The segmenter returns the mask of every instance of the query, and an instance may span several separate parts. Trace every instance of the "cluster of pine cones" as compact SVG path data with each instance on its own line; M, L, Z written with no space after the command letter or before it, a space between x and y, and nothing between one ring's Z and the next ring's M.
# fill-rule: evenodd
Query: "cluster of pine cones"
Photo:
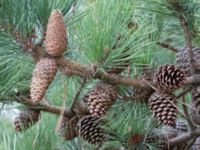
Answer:
M45 49L47 54L38 61L33 72L30 90L31 101L36 104L40 102L43 98L46 92L46 91L53 80L56 74L57 70L56 57L59 57L63 55L63 53L67 46L67 40L66 31L65 27L64 20L61 14L58 10L54 10L51 15L48 22L45 40ZM23 131L27 129L32 125L38 122L40 114L40 111L39 111L32 109L27 109L22 111L21 111L14 121L14 124L16 131Z
M177 52L177 66L170 64L166 64L159 67L155 72L153 78L153 82L157 90L153 94L144 98L148 98L149 107L152 111L155 118L162 124L175 127L182 132L186 132L188 130L179 125L177 127L176 119L178 111L177 110L177 99L172 93L177 89L183 86L185 83L187 76L191 75L189 59L187 53L187 49L186 47ZM64 134L65 139L71 139L78 135L78 136L92 144L101 144L106 138L106 132L101 127L101 117L103 117L114 103L118 94L118 90L116 86L106 82L100 81L83 97L81 102L84 107L88 109L89 114L87 115L70 119L63 118L61 126L64 130L69 132ZM36 104L42 100L49 86L53 80L57 72L56 57L62 56L67 44L67 40L66 31L63 18L60 12L54 9L49 19L46 33L45 48L47 55L39 60L34 69L31 85L31 101ZM22 131L37 123L40 117L40 111L32 109L26 109L20 113L18 117L16 117L14 123L16 131ZM197 87L192 91L191 112L194 123L200 124L200 87ZM193 54L195 62L199 64L200 59L198 59L200 51L200 49L193 47ZM195 73L199 72L198 68L195 68ZM71 131L72 126L76 126L76 128ZM151 141L153 139L148 137L147 141ZM198 139L196 145L199 146ZM168 135L170 138L175 136Z

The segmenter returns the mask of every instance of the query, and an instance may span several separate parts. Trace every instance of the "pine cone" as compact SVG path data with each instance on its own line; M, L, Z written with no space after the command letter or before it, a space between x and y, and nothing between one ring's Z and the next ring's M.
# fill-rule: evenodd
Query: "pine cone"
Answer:
M180 87L185 83L186 79L186 74L180 69L175 67L174 65L170 64L166 64L161 66L157 69L157 70L154 77L154 81L160 90L161 89L163 91L170 92Z
M186 121L182 119L178 119L177 121L176 119L176 125L175 128L179 131L177 132L183 133L188 131L187 121L186 123Z
M115 101L117 96L117 88L113 85L103 82L98 82L95 87L84 96L82 100L84 104L85 104L89 111L93 116L101 117L106 114L106 113L108 110L112 105Z
M57 10L53 10L49 19L47 27L45 42L45 48L48 54L52 56L61 56L63 53L67 45L67 40L66 31L65 27L64 20L61 13Z
M153 129L147 137L146 136L145 143L153 144L156 148L156 149L161 150L171 150L170 146L169 148L168 140L173 138L177 136L177 130L174 129L170 127L165 127L161 129Z
M178 50L178 52L176 54L176 62L179 68L181 68L187 75L188 76L192 75L191 74L190 71L191 73L191 66L189 61L188 52L188 48L186 46L183 48ZM200 64L200 48L194 47L194 46L192 47L193 57L194 63L199 64ZM200 69L200 68L196 67L198 68L195 68L195 73L199 73Z
M191 150L200 150L200 136L199 139L198 137L193 145L192 144Z
M175 97L173 95L157 92L155 92L150 96L149 101L149 106L154 115L154 116L159 122L164 124L165 125L174 126L175 124L177 112L177 108L176 106L177 102Z
M20 112L18 116L14 119L14 125L15 129L17 132L21 132L27 130L29 128L33 125L37 123L40 118L40 111L38 111L30 109L26 109L26 110Z
M35 70L34 68L33 75L31 85L31 91L30 89L31 94L31 98L34 103L41 101L48 87L54 78L55 75L57 71L57 68L55 60L50 58L42 58L36 65Z
M100 120L96 117L89 115L82 117L77 124L77 130L78 134L81 138L85 140L89 143L93 144L98 145L102 144L105 138L105 132L100 126Z
M193 122L199 125L200 125L200 86L196 87L195 86L193 90L192 88L192 99L190 103L190 111Z

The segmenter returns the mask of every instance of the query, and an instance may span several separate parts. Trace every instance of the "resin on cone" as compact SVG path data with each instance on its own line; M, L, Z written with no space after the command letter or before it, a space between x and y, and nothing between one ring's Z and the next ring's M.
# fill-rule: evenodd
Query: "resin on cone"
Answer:
M176 63L178 66L180 68L185 71L185 73L188 75L186 76L190 76L191 74L191 65L189 61L188 52L188 48L186 47L183 48L178 50L178 52L176 54ZM194 46L193 45L192 50L194 63L199 65L200 63L200 48L198 48ZM200 67L196 67L198 68L195 68L195 73L200 73Z
M95 117L91 115L86 115L88 116L84 116L78 121L77 126L77 134L83 139L89 143L97 145L99 145L103 143L105 139L105 132L100 126L101 123L100 122L99 118Z
M21 111L18 116L14 119L14 125L15 129L17 132L21 132L26 130L32 126L33 125L37 123L40 117L40 111L33 110L31 109L26 109L28 110Z
M47 89L50 84L54 78L55 75L57 71L57 68L55 60L51 58L42 58L36 65L34 70L33 73L32 79L30 92L31 94L31 100L35 103L37 103L42 100L43 96L44 96Z
M155 83L161 91L171 92L172 91L180 87L185 83L186 79L186 74L180 69L171 64L166 64L161 66L160 66L157 70L154 77L154 81Z
M66 48L67 44L67 38L65 26L63 17L60 12L61 11L55 10L53 10L49 19L47 27L45 42L45 48L48 54L52 56L61 56Z
M151 110L152 111L155 118L161 123L165 125L172 126L174 126L176 122L177 110L177 106L176 108L177 101L175 97L173 95L164 93L156 92L155 92L150 96L149 101L149 106Z
M102 82L101 81L97 83L94 88L85 95L82 100L84 104L85 104L89 111L93 116L101 117L105 115L108 110L112 105L115 101L118 93L117 90L116 86L112 85L108 83Z

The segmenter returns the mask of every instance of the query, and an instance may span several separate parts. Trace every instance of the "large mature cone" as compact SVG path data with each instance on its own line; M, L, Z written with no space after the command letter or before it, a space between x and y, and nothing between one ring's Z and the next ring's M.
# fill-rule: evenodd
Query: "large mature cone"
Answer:
M199 125L200 125L200 86L196 87L192 90L192 99L190 104L190 108L191 116L193 120L193 122Z
M161 89L163 91L169 91L169 92L174 90L180 87L185 83L186 79L186 74L180 69L171 64L166 64L161 66L157 69L157 70L154 77L154 81L160 90Z
M177 121L176 119L176 124L175 128L177 129L178 135L178 136L182 136L182 134L183 134L187 132L188 132L189 128L188 129L187 122L186 121L182 119L178 119ZM172 150L181 150L186 148L188 144L189 143L185 142L180 144L179 144Z
M57 68L55 60L51 58L42 58L36 65L35 70L34 68L32 79L30 93L31 91L31 100L35 103L41 101L48 87L54 78L55 75L57 71Z
M161 150L173 150L171 149L173 148L169 147L168 140L173 138L177 136L177 130L171 127L164 127L161 129L153 129L147 137L146 136L145 143L146 143L150 144L156 147L156 149Z
M150 96L149 101L149 106L154 115L154 116L159 122L164 124L165 125L174 126L176 122L177 110L177 106L176 108L177 101L175 97L173 95L164 93L156 92L155 92Z
M61 56L63 53L67 45L67 40L66 31L65 27L64 20L61 14L58 10L53 10L49 19L47 27L45 42L45 48L48 54L52 56Z
M118 93L116 86L112 85L111 84L100 81L95 86L95 87L84 96L82 100L84 104L86 104L87 107L90 113L94 116L101 117L106 114L106 113L108 110L112 105L115 101Z
M91 115L87 115L87 116L82 117L77 124L77 132L79 133L77 133L81 138L85 140L89 143L97 145L99 145L103 143L105 139L105 132L100 126L101 123L100 122L99 118L95 117Z
M14 119L14 125L15 129L17 132L21 132L27 130L29 128L33 125L37 123L40 117L40 111L38 111L30 109L26 109L26 110L20 112L18 116Z
M188 48L186 47L183 48L178 50L178 52L176 54L176 62L178 66L179 67L184 70L188 77L189 76L190 76L191 69L191 65L189 61L188 52ZM193 57L194 63L199 64L200 64L200 48L194 47L194 46L192 47ZM198 68L195 68L195 73L199 73L200 72L200 68L196 67Z
M191 150L200 150L200 137L198 137L193 145L192 144Z
M65 117L63 117L57 131L58 131L59 135L65 139L66 140L71 140L77 136L76 129L76 125L78 121L77 117L76 116L74 117L70 119L69 119Z

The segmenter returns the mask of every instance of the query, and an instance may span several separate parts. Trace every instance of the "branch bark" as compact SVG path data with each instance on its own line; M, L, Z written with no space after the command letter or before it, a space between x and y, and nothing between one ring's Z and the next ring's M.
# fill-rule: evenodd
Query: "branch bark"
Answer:
M166 43L161 42L157 42L158 45L162 47L170 50L174 52L178 52L178 49Z

